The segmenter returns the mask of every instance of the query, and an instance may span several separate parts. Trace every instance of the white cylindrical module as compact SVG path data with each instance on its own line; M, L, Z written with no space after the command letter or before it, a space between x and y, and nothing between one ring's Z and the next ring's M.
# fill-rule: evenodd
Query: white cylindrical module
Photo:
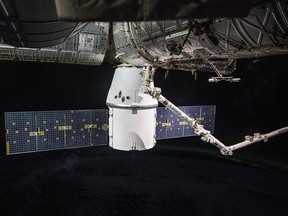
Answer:
M109 146L115 149L127 151L134 150L146 150L154 147L155 143L155 133L156 111L158 104L157 100L152 98L150 95L141 93L142 79L142 68L130 67L120 67L115 70L114 76L107 98L106 103L109 108Z
M130 22L114 22L112 26L116 53L115 57L118 61L136 66L141 66L148 64L166 69L173 69L189 71L207 71L214 72L207 60L213 63L223 75L229 75L237 68L233 59L250 58L256 58L273 55L288 54L288 40L287 36L288 32L288 7L287 0L260 0L253 2L253 7L247 17L243 17L233 18L229 17L193 19L187 20L183 19L173 20Z

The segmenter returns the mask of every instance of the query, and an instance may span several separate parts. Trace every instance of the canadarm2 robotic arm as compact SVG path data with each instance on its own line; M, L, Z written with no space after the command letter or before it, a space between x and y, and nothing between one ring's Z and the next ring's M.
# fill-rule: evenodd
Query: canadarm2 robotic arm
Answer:
M192 118L187 115L171 102L167 99L161 94L161 89L157 87L154 87L153 79L155 71L155 69L148 66L144 67L142 76L143 78L143 84L141 90L143 93L150 94L154 98L155 98L166 107L178 116L184 121L186 122L193 128L196 135L201 136L201 140L205 142L210 143L215 146L218 147L223 155L232 155L234 150L236 150L261 141L267 142L269 138L279 135L283 133L288 132L288 126L271 132L266 134L255 133L254 136L245 136L245 141L235 144L231 146L226 146L211 134L209 130L207 130L193 118Z

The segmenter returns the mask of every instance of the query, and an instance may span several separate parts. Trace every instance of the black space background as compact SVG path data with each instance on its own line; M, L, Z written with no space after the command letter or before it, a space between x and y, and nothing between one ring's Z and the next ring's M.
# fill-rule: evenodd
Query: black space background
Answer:
M180 71L170 71L168 78L164 79L165 70L158 69L155 78L155 85L161 87L163 95L169 99L177 105L217 105L215 135L227 146L243 140L245 135L257 132L265 133L281 127L287 126L288 120L288 56L273 56L259 59L257 63L253 60L243 59L237 61L237 69L233 76L243 78L240 83L230 83L226 82L216 83L208 83L207 79L215 74L205 73L199 73L196 82L190 72ZM53 110L86 109L95 109L106 108L106 98L113 76L114 68L106 63L99 66L75 65L27 62L3 61L0 64L1 71L0 90L1 98L0 102L1 120L1 155L5 155L5 147L4 112L14 111ZM280 161L283 167L288 166L288 160L286 156L288 148L287 134L270 140L270 142L249 147L236 153L234 157L241 157L249 160L253 158L265 158L262 162L269 161L273 163ZM191 148L197 151L202 151L214 154L218 156L220 152L212 146L200 142L198 137L159 141L157 145L167 145L171 148L187 144L184 148Z

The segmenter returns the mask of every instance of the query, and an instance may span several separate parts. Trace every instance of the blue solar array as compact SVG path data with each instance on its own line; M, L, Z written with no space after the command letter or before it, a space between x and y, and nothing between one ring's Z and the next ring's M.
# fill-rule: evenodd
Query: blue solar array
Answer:
M184 135L183 124L181 124L182 120L175 114L172 111L168 110L167 111L167 122L168 122L172 125L167 125L166 128L167 133L166 138L172 138L183 137ZM185 112L185 107L178 107L181 111Z
M66 127L67 125L66 135L67 147L70 148L84 146L90 146L91 144L91 133L89 130L87 125L91 125L91 111L89 110L82 110L84 111L76 110L72 110L70 111L66 111Z
M104 109L102 110L79 110L57 111L22 112L9 112L5 113L6 143L7 154L13 154L29 152L46 151L50 150L75 148L100 145L104 145L108 143L108 110ZM191 136L195 136L194 129L167 108L163 107L157 108L156 131L156 140ZM195 119L207 129L214 133L216 106L180 106L179 108L189 116Z
M42 112L37 112L37 128L39 133L37 137L38 141L38 151L43 151L57 149L61 149L65 148L64 137L64 130L59 130L61 126L65 125L64 120L65 111L40 111Z
M194 129L192 128L175 114L166 107L157 107L156 132L156 140L163 139L178 138L180 137L195 136ZM177 107L190 117L196 119L199 123L204 125L204 128L211 131L211 133L214 133L216 106L181 106Z
M36 132L35 117L34 112L12 112L8 113L5 113L6 136L6 150L7 154L21 153L28 152L32 152L36 151Z
M7 154L15 154L29 152L46 151L60 149L76 148L95 145L104 145L108 143L108 115L107 110L70 110L68 111L50 111L28 112L9 112L5 113L6 143Z
M201 108L203 107L199 106L189 106L185 107L185 114L186 112L188 116L193 118L197 120L200 124L201 123L200 119L201 113ZM195 136L194 129L192 128L187 124L183 122L184 128L184 137L189 136Z
M166 108L158 107L157 110L156 128L156 139L165 139L167 137L167 133L166 128L167 130L167 125L169 125L169 122L167 122L167 117L168 109Z
M102 110L92 110L92 125L93 125L91 130L92 134L92 139L91 144L94 145L98 145L102 143L108 144L108 110L104 109Z
M203 125L205 129L209 130L211 133L212 135L214 132L215 122L216 106L203 106L201 112L202 120L201 124Z

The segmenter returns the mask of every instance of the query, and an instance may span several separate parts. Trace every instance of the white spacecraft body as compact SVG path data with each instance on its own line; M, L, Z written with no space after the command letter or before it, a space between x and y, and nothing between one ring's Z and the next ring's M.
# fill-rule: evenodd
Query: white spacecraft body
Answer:
M146 150L154 147L156 134L155 135L156 110L158 103L156 99L147 94L141 93L142 79L142 68L130 67L118 67L115 71L114 77L109 91L106 103L109 108L109 144L112 148L125 151L134 150Z

